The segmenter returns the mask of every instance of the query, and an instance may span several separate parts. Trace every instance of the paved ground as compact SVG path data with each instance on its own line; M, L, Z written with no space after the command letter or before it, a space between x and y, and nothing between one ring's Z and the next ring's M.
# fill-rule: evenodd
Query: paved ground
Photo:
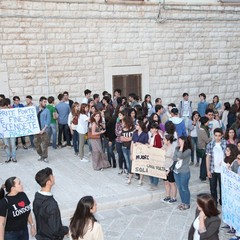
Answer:
M80 198L85 195L92 195L96 200L98 204L98 212L96 216L104 228L105 240L183 240L187 239L187 233L190 225L194 217L196 195L201 192L209 192L209 184L199 182L198 177L199 168L191 167L191 178L190 182L191 200L191 209L186 211L181 211L177 209L177 203L172 205L161 202L161 200L164 196L164 188L161 180L158 190L153 192L149 191L148 177L144 177L144 183L142 187L137 187L137 180L133 181L130 186L126 186L126 175L118 175L118 169L109 168L102 171L94 171L91 165L91 161L87 163L81 163L79 158L73 156L73 149L66 148L54 150L49 147L49 164L37 161L38 156L33 149L25 150L20 147L17 151L18 163L14 163L4 164L5 153L1 150L0 169L0 174L1 182L11 176L19 176L23 182L25 191L32 201L35 193L39 188L34 179L35 173L39 170L47 166L53 169L56 180L56 184L53 189L53 193L59 204L61 211L64 224L69 224L69 218L72 214ZM231 238L221 231L220 240L226 240Z

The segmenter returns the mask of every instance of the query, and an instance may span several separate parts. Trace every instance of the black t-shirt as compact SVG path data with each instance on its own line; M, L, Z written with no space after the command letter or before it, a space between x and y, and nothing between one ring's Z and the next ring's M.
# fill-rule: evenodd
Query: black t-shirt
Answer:
M8 195L4 198L0 200L0 216L6 217L6 212L7 214L7 223L6 221L5 231L17 231L25 229L27 227L28 217L31 211L30 202L28 198L24 192L21 192L14 196L8 196ZM7 202L6 200L5 198L7 198ZM7 209L8 209L8 213L7 213Z

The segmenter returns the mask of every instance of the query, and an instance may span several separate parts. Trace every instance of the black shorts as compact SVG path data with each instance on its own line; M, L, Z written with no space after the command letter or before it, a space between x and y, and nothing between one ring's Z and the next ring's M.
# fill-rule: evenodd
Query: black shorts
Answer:
M168 175L166 180L164 178L164 182L165 181L167 181L171 183L175 182L173 171L171 170Z

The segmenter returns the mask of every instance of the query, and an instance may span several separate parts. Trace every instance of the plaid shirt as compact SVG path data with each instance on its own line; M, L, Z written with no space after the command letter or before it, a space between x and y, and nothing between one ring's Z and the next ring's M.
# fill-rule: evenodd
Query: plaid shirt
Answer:
M214 171L214 157L213 150L216 144L215 140L212 140L211 142L207 144L206 149L206 154L210 155L210 169L209 169L212 174ZM227 142L226 140L222 139L220 145L224 154L225 157L225 153Z

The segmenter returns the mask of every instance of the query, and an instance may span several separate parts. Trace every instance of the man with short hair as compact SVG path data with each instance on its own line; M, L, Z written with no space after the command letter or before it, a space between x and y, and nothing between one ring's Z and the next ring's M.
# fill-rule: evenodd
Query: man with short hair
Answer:
M208 106L208 103L206 101L206 95L204 93L200 93L202 94L199 94L200 102L199 101L197 110L201 117L205 116L205 113Z
M47 240L53 239L63 240L64 236L68 234L69 230L67 226L63 226L61 219L61 216L57 201L55 200L51 191L52 187L55 183L55 179L51 168L46 168L41 170L35 175L35 179L37 183L41 186L41 190L35 193L35 197L33 203L33 211L35 216L37 233L35 237L38 240Z
M71 109L73 102L73 100L69 99L69 93L66 91L63 92L64 97L64 101L67 105L68 103L70 108Z
M47 102L47 98L43 96L39 98L39 105L37 108L37 115L39 124L40 132L40 133L35 135L34 142L35 147L37 152L39 156L38 161L43 161L47 163L49 162L48 159L48 146L49 142L48 133L48 129L50 125L50 119L51 119L49 110L46 108Z
M99 94L94 94L93 97L94 105L97 109L99 111L103 109L103 105L101 101L100 102L100 98Z
M168 109L167 114L168 118L172 117L171 116L171 110L174 108L176 108L176 105L174 103L170 103L169 105L168 103L167 111Z
M212 140L214 136L214 130L217 128L222 128L222 127L218 121L214 119L214 111L211 109L207 109L205 113L206 117L207 117L209 118L208 129L209 127L210 137Z
M32 100L33 99L31 95L27 95L26 98L26 103L25 107L30 107L35 105L33 103ZM35 148L34 143L34 135L29 135L30 142L30 146L28 147L32 148Z
M184 120L186 128L188 125L189 118L191 118L192 112L192 101L189 101L189 94L185 92L185 94L184 92L182 96L184 100L180 101L179 108L179 117L180 117Z
M82 99L82 103L88 104L88 100L91 96L91 90L87 89L84 91L84 93L85 97Z
M21 103L20 102L20 97L18 96L14 96L13 98L13 102L14 102L12 106L14 108L22 108L25 106ZM22 136L21 138L22 146L25 150L28 149L26 145L26 143L25 136ZM18 147L18 137L16 137L16 150Z
M159 117L161 121L161 123L165 124L167 122L168 118L167 114L165 114L164 107L161 105L156 105L155 108L155 112Z
M187 136L187 134L185 124L183 119L178 116L178 109L176 108L172 108L171 113L171 118L169 118L169 121L172 121L174 124L176 128L176 133L177 131L178 138L182 136Z
M52 147L53 149L57 149L57 142L56 144L57 138L57 124L56 109L54 104L55 98L53 96L49 96L48 99L48 103L47 108L50 112L50 118L51 116L50 124L48 132L49 140L50 143L51 139L51 135L52 137Z
M115 89L114 92L114 94L112 102L114 109L116 108L117 104L117 98L120 97L121 97L121 93L122 93L121 89Z
M58 98L60 102L55 107L58 113L58 146L59 148L68 146L71 147L70 136L68 129L69 128L68 123L68 116L70 112L70 108L69 105L64 102L64 95L59 93ZM65 137L67 142L62 145L62 137L63 133Z
M206 163L207 175L209 179L211 195L218 204L217 183L218 181L220 192L219 201L220 205L222 204L221 199L221 171L222 166L224 163L225 153L227 142L222 138L223 136L223 132L221 128L216 128L214 131L214 139L209 143L208 144L206 148Z
M138 97L137 96L135 93L129 93L128 98L130 103L129 103L131 107L132 108L133 108L137 105L141 105L137 100Z

